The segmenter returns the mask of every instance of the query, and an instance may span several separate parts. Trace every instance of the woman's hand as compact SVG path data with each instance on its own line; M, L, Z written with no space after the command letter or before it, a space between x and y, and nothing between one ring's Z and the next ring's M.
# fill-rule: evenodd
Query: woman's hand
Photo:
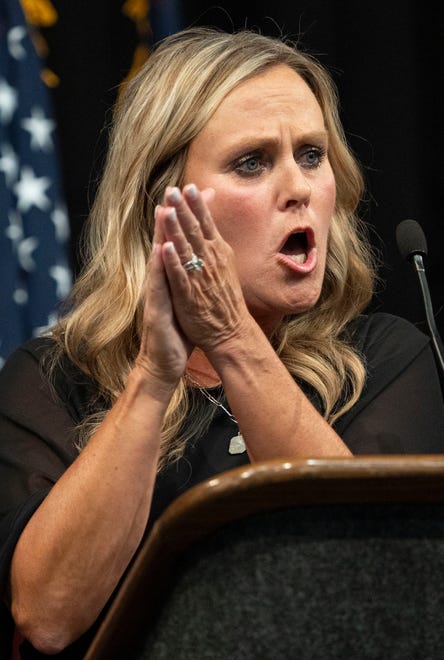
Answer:
M156 222L153 243L153 249L148 261L142 335L140 348L135 367L140 367L149 375L165 385L175 387L185 369L186 362L193 348L179 327L175 318L171 297L162 257L162 245L166 239Z
M181 191L177 188L167 188L164 204L158 207L156 217L157 233L166 237L161 247L161 254L168 281L174 313L182 331L192 345L199 346L204 352L209 352L233 338L246 333L247 323L251 318L247 309L236 270L233 251L219 233L208 208L214 196L214 192L211 188L200 192L194 184L189 184ZM201 270L195 269L187 270L185 266L194 254L203 262Z

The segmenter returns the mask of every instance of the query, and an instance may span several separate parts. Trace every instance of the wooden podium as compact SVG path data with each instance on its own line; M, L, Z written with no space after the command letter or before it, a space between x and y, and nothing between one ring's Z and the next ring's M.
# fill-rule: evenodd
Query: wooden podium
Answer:
M242 660L276 660L325 658L373 658L438 658L444 655L444 455L419 455L415 456L379 456L263 462L235 469L195 486L174 501L161 516L140 549L86 655L85 660L135 659L160 660Z

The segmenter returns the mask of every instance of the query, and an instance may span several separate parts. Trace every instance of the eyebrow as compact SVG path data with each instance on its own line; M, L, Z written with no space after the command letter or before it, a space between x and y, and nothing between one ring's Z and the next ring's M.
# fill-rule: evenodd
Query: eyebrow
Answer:
M227 148L228 157L234 157L241 152L246 151L264 148L273 148L280 144L281 141L279 137L263 137L256 135L242 137L242 138L231 146ZM302 145L329 141L329 136L327 130L322 130L320 131L311 131L301 134L297 139L297 143Z

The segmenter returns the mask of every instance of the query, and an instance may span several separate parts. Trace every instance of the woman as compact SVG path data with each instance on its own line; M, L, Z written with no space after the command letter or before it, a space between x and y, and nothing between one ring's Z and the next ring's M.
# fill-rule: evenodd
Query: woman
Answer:
M23 654L31 644L42 653L66 652L66 657L80 657L97 621L153 520L174 497L201 480L242 463L276 458L346 456L355 453L423 453L444 451L444 416L439 384L428 339L406 321L387 315L361 316L372 297L375 270L366 235L355 213L362 194L362 177L345 141L338 117L335 91L329 76L315 60L280 41L246 31L231 35L207 29L192 29L166 39L125 89L117 107L106 168L89 222L89 250L84 271L74 287L67 311L46 339L33 340L11 357L2 372L1 398L2 478L7 487L2 503L4 548L3 573L15 627L25 639Z

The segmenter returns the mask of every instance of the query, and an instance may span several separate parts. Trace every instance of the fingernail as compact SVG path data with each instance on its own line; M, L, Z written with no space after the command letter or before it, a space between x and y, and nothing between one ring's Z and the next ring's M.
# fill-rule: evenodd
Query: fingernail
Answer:
M192 183L187 186L186 187L186 192L190 199L195 200L197 199L198 195L198 191L197 186L193 183Z
M167 211L167 216L169 220L173 221L177 221L177 216L176 209L173 207Z
M166 251L171 254L175 252L175 248L173 243L171 242L167 242L165 245Z
M167 189L167 198L170 203L179 203L182 199L182 195L178 187L172 187Z

